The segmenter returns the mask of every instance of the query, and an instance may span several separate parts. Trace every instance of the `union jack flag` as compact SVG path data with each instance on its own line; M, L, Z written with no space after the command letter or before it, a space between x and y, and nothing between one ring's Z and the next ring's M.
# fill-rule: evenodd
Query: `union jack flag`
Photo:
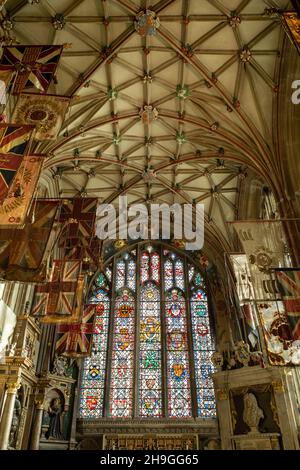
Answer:
M94 228L96 215L96 211L98 199L96 198L73 198L75 199L66 200L62 206L60 218L60 222L63 223L69 222L63 234L63 240L72 240L73 247L81 243L78 242L92 238L94 234Z
M94 238L81 240L78 242L72 239L67 241L64 246L65 250L65 258L69 260L81 260L83 264L83 271L93 264L98 267L100 257L101 245L102 243L100 239L93 237Z
M56 71L63 48L63 46L53 46L51 45L41 46L18 45L16 46L4 46L3 53L0 65L0 80L2 72L4 75L10 70L14 76L11 93L15 95L20 94L23 90L34 87L43 92L46 92Z
M36 276L40 277L40 272L51 249L55 240L52 236L52 230L59 204L59 202L53 201L40 201L38 200L35 207L31 211L28 221L23 229L0 229L0 268L5 274L5 279L10 281L31 282L36 282ZM35 222L32 222L33 213L35 218Z
M279 285L279 289L282 295L285 308L293 339L298 341L300 338L300 269L279 269L281 270L276 270L276 274Z
M73 324L62 324L57 327L57 332L56 351L59 355L63 355L71 357L84 357L90 355L94 330L95 316L97 306L91 304L84 309L81 321Z
M83 292L83 279L81 275L81 261L74 261L54 260L49 283L36 287L35 297L35 301L32 312L32 316L41 317L42 322L49 323L59 323L78 322L79 308L81 304Z
M28 149L28 145L33 131L35 126L27 125L5 124L0 124L0 154L10 154L20 156L26 155Z

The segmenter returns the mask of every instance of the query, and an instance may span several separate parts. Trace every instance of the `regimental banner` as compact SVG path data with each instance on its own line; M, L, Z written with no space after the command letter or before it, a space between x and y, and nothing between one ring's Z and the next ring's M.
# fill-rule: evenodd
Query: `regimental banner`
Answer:
M276 274L282 296L283 299L289 325L291 330L292 336L295 341L300 339L300 269L280 269L276 270Z
M90 270L93 266L97 268L99 266L102 241L95 237L94 238L81 240L77 243L75 239L70 239L63 242L65 253L65 258L69 260L82 260L82 265L83 271Z
M24 226L28 212L30 208L40 175L44 159L44 155L31 155L24 158L20 167L15 177L7 196L0 207L0 229L11 228L20 228Z
M259 342L259 335L253 301L254 301L255 297L251 274L247 257L245 254L230 254L230 258L233 268L235 276L235 285L239 302L248 340L248 341L254 351Z
M33 136L35 140L39 141L50 140L54 140L57 138L62 126L70 101L69 97L53 95L44 95L32 93L24 93L19 96L17 104L14 111L12 121L17 124L26 124L36 126L36 130Z
M17 155L0 154L0 204L2 203L7 195L11 185L18 170L22 162L22 157Z
M257 302L257 306L263 328L269 361L271 365L282 366L300 365L300 352L299 341L293 341L284 305L281 301L268 302Z
M281 296L278 278L275 274L274 270L280 266L284 266L285 260L285 249L286 243L281 221L254 221L252 222L235 222L234 226L247 256L251 275L249 280L253 287L254 296L260 321L263 327L263 331L267 350L268 358L271 365L300 365L300 345L299 341L294 341L292 335L288 319Z
M72 246L80 245L80 241L88 240L94 237L95 220L96 216L96 211L98 200L97 198L76 198L72 199L66 199L62 206L60 218L60 223L69 223L63 233L63 240L73 240ZM86 242L83 246L86 246Z
M259 334L257 326L258 326L256 321L255 308L254 304L249 302L250 303L244 303L241 307L245 324L246 332L248 340L254 351L255 349L259 343Z
M79 323L84 291L84 276L81 275L81 261L71 261L55 260L53 264L49 283L36 287L35 300L32 312L33 316L39 317L42 322L59 324L62 323Z
M62 324L58 326L57 330L56 353L60 355L71 357L85 357L90 355L94 330L95 316L97 310L97 306L92 304L85 307L80 322L72 324Z
M0 104L5 106L4 107L5 109L7 102L7 89L13 74L11 71L6 71L8 72L3 72L1 73L0 86Z
M235 276L236 285L237 293L240 303L241 302L252 300L255 298L254 293L252 282L251 274L247 257L245 254L233 254L229 255L233 268Z
M34 129L34 125L17 125L8 123L10 124L0 124L0 154L9 154L23 156L27 154L28 146Z
M293 41L300 54L300 19L297 13L295 12L284 12L282 15L285 26L288 33L290 37Z
M270 300L279 297L279 293L275 278L272 274L273 269L284 264L285 242L285 238L281 222L254 221L252 222L235 222L234 227L239 237L241 243L246 254L250 269L252 284L254 291L255 300Z
M63 48L63 46L50 45L42 46L17 45L15 46L4 46L0 66L0 79L6 78L8 72L12 72L12 84L11 93L17 95L26 89L35 88L43 92L47 92L52 79L55 74Z
M0 229L0 266L2 278L8 281L30 282L31 283L45 281L46 277L47 260L54 244L55 239L58 235L59 226L54 223L60 202L52 201L38 201L31 210L24 229Z

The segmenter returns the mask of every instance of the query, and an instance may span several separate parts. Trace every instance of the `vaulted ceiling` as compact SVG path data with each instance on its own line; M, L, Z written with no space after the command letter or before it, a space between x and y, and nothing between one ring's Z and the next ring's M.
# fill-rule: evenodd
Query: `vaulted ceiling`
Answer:
M207 230L213 243L220 241L224 247L233 247L227 222L237 218L241 185L250 168L266 178L276 166L276 150L274 146L272 113L274 98L278 90L278 72L283 31L278 17L272 14L272 8L288 8L288 1L278 0L163 0L159 1L137 0L8 0L3 11L2 29L4 33L24 44L66 44L54 83L49 93L72 96L70 108L57 143L40 143L38 150L48 154L44 171L53 177L61 197L80 195L97 196L104 202L117 202L118 196L125 193L130 203L143 202L198 202L204 204L207 218ZM143 35L141 25L146 8L153 13L153 34Z

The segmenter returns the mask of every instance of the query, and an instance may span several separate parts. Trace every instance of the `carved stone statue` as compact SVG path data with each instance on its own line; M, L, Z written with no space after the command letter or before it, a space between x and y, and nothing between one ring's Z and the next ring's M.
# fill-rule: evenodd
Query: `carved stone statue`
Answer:
M57 375L60 376L66 376L66 374L68 367L68 358L64 356L60 356L56 355L54 360L52 373Z
M50 418L49 427L45 435L47 439L53 438L52 439L60 440L64 439L61 430L61 419L62 409L61 402L59 398L54 398L51 402L48 410L48 414Z
M264 418L264 414L262 409L258 406L257 400L254 394L252 393L246 393L244 397L244 406L243 419L246 425L247 424L250 428L250 432L257 432L258 430L258 426L261 419Z
M213 438L208 441L204 447L204 450L220 450L220 442L216 439Z

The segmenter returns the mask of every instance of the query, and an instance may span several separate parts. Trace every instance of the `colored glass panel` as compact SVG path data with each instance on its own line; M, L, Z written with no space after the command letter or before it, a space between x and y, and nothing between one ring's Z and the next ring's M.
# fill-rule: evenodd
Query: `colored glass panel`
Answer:
M162 372L161 361L161 332L160 309L160 291L156 286L151 283L147 283L141 288L140 307L140 353L139 376L139 413L141 417L158 417L162 416L162 385L161 376Z
M101 418L103 415L103 406L105 383L107 353L108 333L108 328L110 305L109 295L106 291L100 289L93 294L89 302L97 304L93 338L93 342L91 356L84 360L82 378L80 404L80 418Z
M155 252L151 256L151 279L156 282L159 283L160 279L160 259L159 254Z
M177 259L175 262L175 283L176 287L182 290L184 290L185 285L184 278L184 267L183 262L181 259Z
M164 281L166 290L168 290L173 287L174 283L173 284L174 278L173 269L173 265L172 261L168 259L168 260L165 261L164 266Z
M124 261L123 260L119 260L116 264L116 288L117 290L122 288L125 287L125 276L126 266Z
M141 283L143 283L149 280L149 269L150 265L149 254L148 252L143 252L141 258Z
M190 384L189 361L189 357L187 337L186 306L185 298L178 289L174 289L166 294L165 311L167 342L167 376L168 398L168 415L173 418L185 418L193 416L192 415Z
M195 377L197 397L197 402L198 416L203 418L216 417L216 408L214 390L211 375L214 372L211 357L214 351L214 343L211 335L206 295L204 291L200 289L196 289L192 295L190 304L191 312L193 342L195 369ZM200 274L196 274L195 279L195 284L198 285L197 278Z
M129 418L132 414L133 390L134 345L135 333L135 302L133 296L126 288L118 293L115 301L114 312L113 341L112 351L111 372L110 388L109 409L110 416L116 418Z
M127 264L127 287L133 291L134 293L136 289L136 264L135 260L131 259L130 259Z

